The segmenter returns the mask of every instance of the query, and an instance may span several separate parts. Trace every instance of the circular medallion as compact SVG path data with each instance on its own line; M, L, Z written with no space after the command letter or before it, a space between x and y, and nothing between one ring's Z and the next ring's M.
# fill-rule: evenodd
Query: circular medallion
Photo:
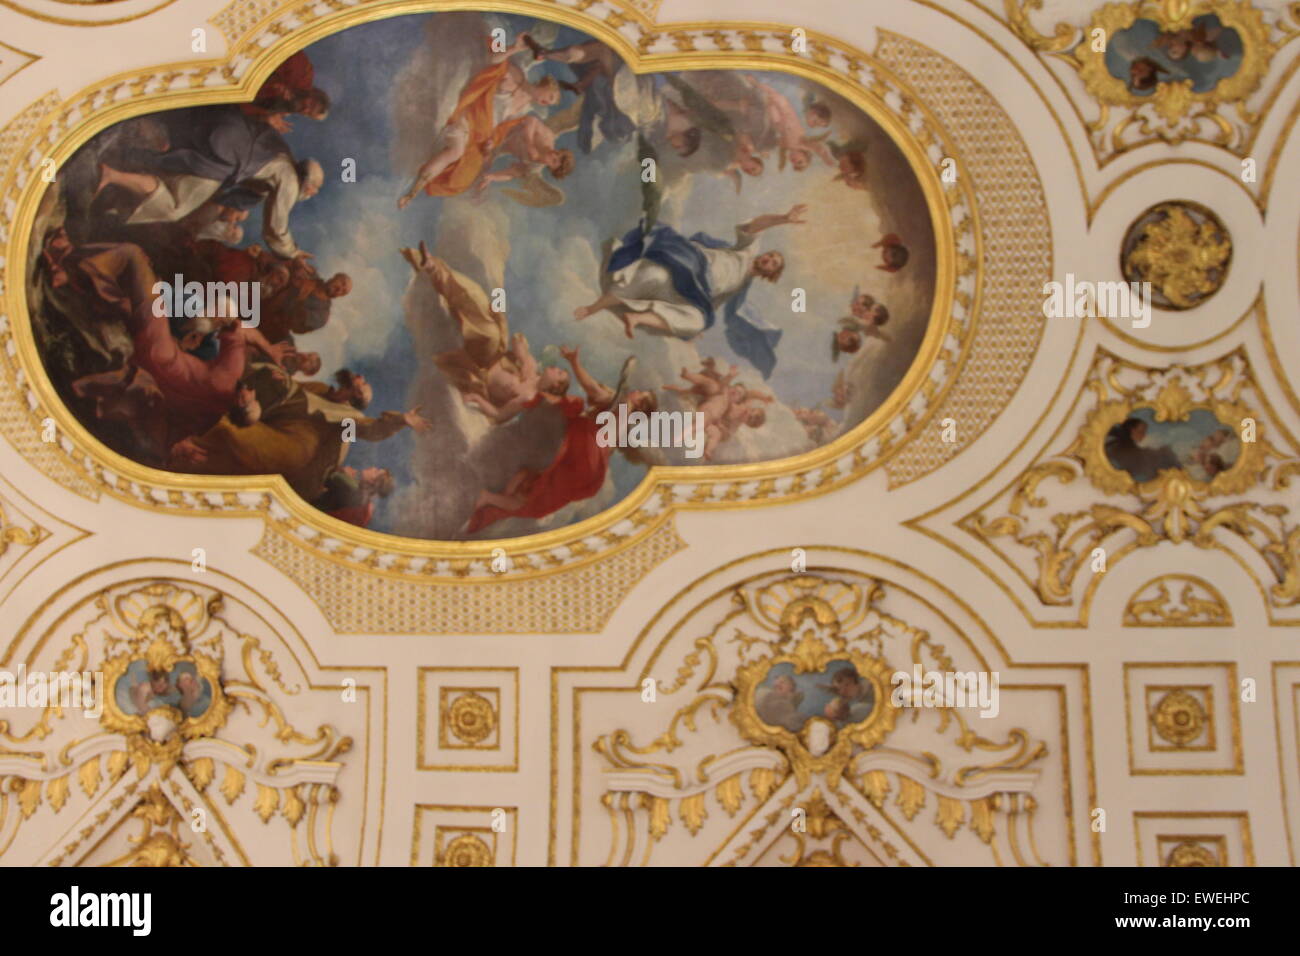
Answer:
M450 706L448 714L451 731L457 738L470 744L477 744L488 738L496 728L496 717L491 703L482 696L472 693L467 693L457 698Z
M1121 247L1121 268L1126 281L1151 283L1151 304L1166 310L1184 310L1194 308L1210 298L1221 288L1226 278L1232 255L1232 240L1221 220L1209 209L1192 201L1176 200L1159 203L1147 209L1128 228Z
M1153 713L1153 720L1157 733L1165 740L1177 746L1185 746L1200 736L1204 730L1207 722L1207 716L1201 703L1189 693L1181 690L1174 690L1164 696L1157 705Z
M492 850L479 838L471 834L462 834L448 844L443 854L441 862L443 866L454 867L488 867L493 866Z
M1170 867L1211 867L1220 865L1216 855L1206 847L1190 842L1184 842L1175 847L1167 859L1166 865Z

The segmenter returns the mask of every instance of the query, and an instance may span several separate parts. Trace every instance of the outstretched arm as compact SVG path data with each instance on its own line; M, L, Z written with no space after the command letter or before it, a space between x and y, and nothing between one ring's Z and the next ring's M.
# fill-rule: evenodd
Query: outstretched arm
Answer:
M508 181L526 176L529 172L531 164L522 161L518 161L497 171L484 173L478 179L474 188L476 193L480 193L486 190L492 183Z
M293 346L286 343L272 345L257 328L240 325L238 327L241 332L246 343L253 346L266 355L278 366L283 364L283 360L286 355L293 351Z
M538 373L538 363L532 354L526 338L523 333L515 333L512 339L512 350L520 368L520 377L526 381L535 379Z
M824 161L827 165L834 166L838 164L832 153L825 139L811 136L804 136L801 142L802 146L811 151Z
M466 403L476 408L496 424L502 424L509 421L524 410L527 400L518 396L499 406L493 405L488 399L476 394L464 395Z
M507 59L523 51L528 48L525 38L529 35L525 33L520 33L515 40L505 51L497 52L492 52L490 62L495 64ZM488 43L491 49L492 40L489 38Z
M699 373L694 373L684 369L681 374L684 379L704 390L706 394L717 394L725 384L729 382L730 378L717 380Z
M613 390L594 379L581 363L578 347L566 348L561 347L561 354L569 361L575 377L586 393L589 401L592 405L608 405L616 395Z
M769 214L761 215L739 226L738 230L753 235L773 227L788 224L800 224L806 221L802 218L806 212L806 204L797 204L784 214Z

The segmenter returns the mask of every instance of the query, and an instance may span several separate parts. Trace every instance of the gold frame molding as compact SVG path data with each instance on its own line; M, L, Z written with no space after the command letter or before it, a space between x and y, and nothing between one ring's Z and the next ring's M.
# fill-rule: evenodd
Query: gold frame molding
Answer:
M777 748L785 753L802 787L813 775L826 774L831 786L835 786L847 766L855 744L866 750L879 745L895 726L899 709L892 704L890 679L893 669L884 660L844 646L837 629L833 632L842 646L832 647L809 631L795 648L787 652L755 660L740 667L735 674L735 697L729 714L741 734L756 745ZM834 730L832 743L821 755L810 752L800 734L766 723L755 710L754 692L775 665L785 662L792 663L795 673L816 673L833 660L850 660L860 677L872 684L876 702L868 718ZM811 718L803 724L805 731L816 720L825 718Z
M656 467L619 503L582 522L526 537L478 541L438 541L400 537L359 528L317 512L291 492L282 477L179 475L143 466L100 445L57 399L38 355L28 318L25 280L5 287L9 324L0 323L0 347L11 339L15 354L0 359L15 389L26 389L31 429L48 416L60 432L53 454L93 488L153 510L192 515L262 516L304 546L334 561L358 564L376 574L422 580L497 581L548 574L644 535L667 512L687 508L753 507L818 495L855 480L881 464L919 432L965 360L977 317L954 307L958 277L973 272L981 248L974 236L975 258L957 251L959 236L975 223L972 185L943 183L933 146L945 157L958 153L898 75L864 53L822 34L809 33L808 54L785 53L779 45L793 28L757 23L676 24L647 31L648 19L634 8L599 19L588 11L592 0L377 0L358 9L318 13L317 5L294 0L262 18L232 44L225 59L172 64L109 78L77 94L40 119L8 170L0 170L0 197L13 196L17 208L12 222L0 211L0 231L9 263L28 263L31 229L45 185L35 174L41 154L61 164L89 138L115 122L158 109L248 100L283 56L348 27L405 14L469 9L532 15L577 28L613 46L635 72L713 68L774 70L810 79L845 97L881 125L903 152L922 186L935 232L938 275L929 327L911 367L889 398L851 432L811 452L781 460L732 466ZM512 569L498 575L490 569L496 548L508 552ZM236 3L213 19L234 21ZM885 103L892 92L902 105L896 111ZM918 394L924 394L926 409L912 409ZM955 352L944 345L950 336L961 344Z

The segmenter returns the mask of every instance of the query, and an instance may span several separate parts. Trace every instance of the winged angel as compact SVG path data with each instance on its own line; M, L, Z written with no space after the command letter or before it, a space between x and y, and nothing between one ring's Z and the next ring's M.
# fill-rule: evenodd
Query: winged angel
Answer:
M551 38L556 27L540 23L534 30L518 34L512 44L499 53L490 50L494 40L480 29L475 31L471 21L466 32L480 34L462 47L449 65L435 66L428 88L439 91L434 113L441 121L438 131L408 190L396 202L402 210L422 191L431 196L456 196L471 190L501 151L512 153L528 163L547 165L557 178L573 169L572 153L565 158L554 147L554 132L539 121L534 111L558 104L562 92L556 77L547 74L534 81L527 75L544 54L540 43ZM399 105L399 124L408 119L408 129L427 127L428 105L412 110L410 102ZM533 60L520 65L519 58L529 53ZM451 90L459 91L452 100Z

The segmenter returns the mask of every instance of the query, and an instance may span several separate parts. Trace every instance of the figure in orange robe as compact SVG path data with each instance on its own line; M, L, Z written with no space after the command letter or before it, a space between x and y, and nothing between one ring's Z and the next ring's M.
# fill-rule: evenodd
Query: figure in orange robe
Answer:
M495 150L534 105L549 106L559 102L560 90L557 79L548 75L535 84L528 83L521 69L510 60L515 54L529 48L524 33L499 61L481 70L472 77L462 90L456 107L437 137L431 157L420 169L410 188L398 201L398 208L405 208L421 190L432 196L453 196L466 192L478 178Z

